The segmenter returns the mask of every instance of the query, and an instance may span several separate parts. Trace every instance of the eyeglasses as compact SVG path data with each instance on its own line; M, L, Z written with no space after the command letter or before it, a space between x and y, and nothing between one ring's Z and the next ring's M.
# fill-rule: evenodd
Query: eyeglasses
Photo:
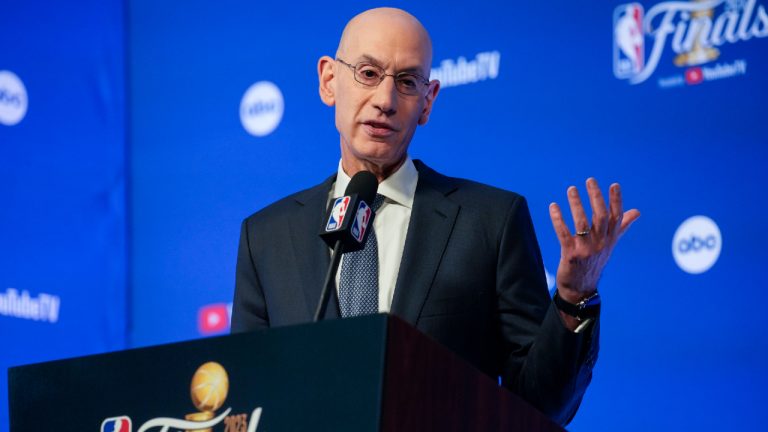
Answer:
M377 87L388 75L394 78L396 88L401 94L413 96L422 95L422 88L428 85L429 81L423 77L417 74L406 72L402 72L395 74L387 74L384 69L376 65L365 62L361 62L354 65L347 63L342 60L337 58L336 60L348 67L352 70L356 81L368 87Z

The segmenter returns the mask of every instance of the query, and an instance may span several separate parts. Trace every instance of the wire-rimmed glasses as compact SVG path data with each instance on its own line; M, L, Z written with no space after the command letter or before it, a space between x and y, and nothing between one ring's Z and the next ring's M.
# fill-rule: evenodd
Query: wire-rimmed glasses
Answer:
M425 78L417 74L408 72L400 72L396 74L389 74L382 68L374 64L367 62L360 62L354 65L348 63L338 58L335 60L348 67L353 71L353 75L356 81L368 87L377 87L388 75L394 78L396 89L402 94L412 96L421 95L424 87L429 85L429 81Z

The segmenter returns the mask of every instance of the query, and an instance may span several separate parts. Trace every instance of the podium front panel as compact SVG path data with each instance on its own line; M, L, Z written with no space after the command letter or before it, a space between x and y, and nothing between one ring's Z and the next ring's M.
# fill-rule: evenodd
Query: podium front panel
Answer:
M77 430L82 431L160 431L167 425L169 431L188 430L191 421L211 424L211 430L231 432L274 431L379 431L387 325L386 316L378 315L348 320L338 320L172 344L18 367L9 369L11 431Z

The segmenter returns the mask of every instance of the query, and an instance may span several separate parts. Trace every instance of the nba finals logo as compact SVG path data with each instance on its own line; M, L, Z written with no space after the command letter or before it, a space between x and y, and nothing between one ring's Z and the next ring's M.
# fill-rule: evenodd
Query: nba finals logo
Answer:
M691 0L687 1L667 1L655 4L647 10L639 3L622 4L613 11L613 74L619 79L626 79L631 84L639 84L649 79L660 65L677 66L676 73L659 78L658 83L662 88L686 85L695 85L707 81L734 77L746 74L747 61L743 58L717 62L730 44L768 37L768 13L765 6L756 0ZM669 48L673 54L668 62L662 62L663 55Z
M222 365L216 362L207 362L200 366L193 375L190 387L190 394L192 403L198 411L188 414L182 419L166 417L160 417L148 420L137 431L144 432L156 429L162 432L166 432L170 429L179 430L205 432L212 432L215 426L223 424L223 432L256 432L260 420L262 408L257 408L251 413L249 421L247 414L229 415L233 408L228 408L217 415L216 413L223 405L229 392L229 377ZM131 432L131 420L126 416L107 418L102 423L101 432Z

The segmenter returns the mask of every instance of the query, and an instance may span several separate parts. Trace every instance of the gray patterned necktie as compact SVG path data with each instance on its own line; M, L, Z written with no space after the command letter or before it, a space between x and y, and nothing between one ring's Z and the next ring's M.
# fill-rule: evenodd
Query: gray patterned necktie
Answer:
M371 225L369 234L364 246L361 250L344 254L339 283L339 303L342 317L347 317L378 313L378 278L379 274L378 257L378 245L375 231ZM384 195L377 194L371 208L375 213L384 201Z

